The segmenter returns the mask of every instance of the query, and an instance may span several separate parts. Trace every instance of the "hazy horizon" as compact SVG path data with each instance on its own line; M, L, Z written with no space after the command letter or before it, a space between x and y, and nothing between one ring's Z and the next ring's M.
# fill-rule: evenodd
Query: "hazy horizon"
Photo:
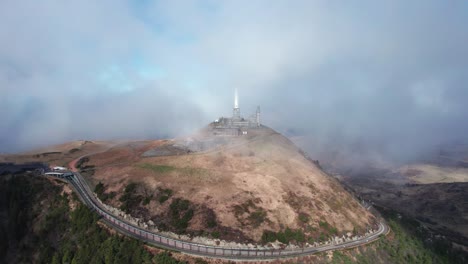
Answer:
M285 134L304 137L302 148L313 154L328 150L339 150L353 155L394 160L411 160L440 144L467 140L468 121L468 27L468 3L464 1L355 1L348 2L322 1L94 1L20 1L4 0L0 5L0 152L16 152L71 140L118 139L146 139L178 136L190 133L219 117L231 115L235 87L239 90L240 107L244 117L254 112L257 105L261 106L263 123Z

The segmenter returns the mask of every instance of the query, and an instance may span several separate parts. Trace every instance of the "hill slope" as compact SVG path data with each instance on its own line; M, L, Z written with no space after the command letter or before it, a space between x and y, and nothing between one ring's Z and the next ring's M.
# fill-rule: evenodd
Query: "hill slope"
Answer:
M213 263L233 263L229 261L196 258L178 253L170 253L146 246L134 240L117 235L98 220L97 215L93 213L76 199L66 184L57 180L27 175L7 175L0 177L0 214L4 216L0 222L0 239L8 243L0 243L0 263L157 263L188 263L192 264ZM448 252L450 258L440 257L424 248L422 243L410 234L421 229L411 225L408 232L403 224L409 221L405 218L401 219L396 216L388 218L393 231L391 235L384 237L379 242L343 251L337 251L327 254L306 256L293 259L278 260L274 263L400 263L404 262L437 263L466 263L466 259L462 255L454 256L453 252ZM445 250L443 255L447 254Z
M363 233L375 224L375 218L368 212L335 180L326 174L288 139L268 128L252 131L246 137L210 137L206 130L191 138L167 141L150 141L121 144L106 151L89 156L79 162L80 168L85 171L84 175L94 184L101 183L97 189L100 195L107 203L146 220L152 220L159 229L174 231L179 233L208 234L228 240L266 242L277 238L286 242L291 240L299 242L323 240L332 235L342 235L348 233Z

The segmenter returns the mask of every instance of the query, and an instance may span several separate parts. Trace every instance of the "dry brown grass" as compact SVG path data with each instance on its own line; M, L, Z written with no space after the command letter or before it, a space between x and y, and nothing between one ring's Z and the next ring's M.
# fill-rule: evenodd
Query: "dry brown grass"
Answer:
M143 158L142 154L150 149L173 142L165 140L125 142L77 141L16 155L0 156L2 161L17 162L40 161L63 166L83 155L92 154L85 165L95 165L95 174L86 178L92 186L100 181L106 185L106 191L119 193L116 197L107 202L114 206L119 206L120 193L129 182L135 182L141 184L147 195L156 194L160 188L170 189L174 192L173 197L188 199L202 211L196 211L189 227L192 230L204 230L204 212L208 210L215 213L218 227L244 233L242 236L258 241L264 230L279 231L287 227L294 229L309 229L318 228L319 222L325 219L332 226L343 232L358 229L363 229L373 221L373 217L366 211L333 179L327 175L302 155L299 149L286 138L271 130L251 134L247 137L235 138L228 145L209 151L187 155ZM151 216L158 216L166 214L171 200L162 204L153 199L146 207ZM300 220L300 215L307 215L307 221ZM239 212L239 208L244 208L246 212Z
M400 169L400 173L406 176L412 181L416 183L423 184L441 183L464 182L468 181L468 168L442 167L426 164L417 164L415 165L411 165L405 166Z
M350 231L354 228L363 228L371 223L373 217L359 205L357 201L336 182L303 156L289 140L279 134L270 132L243 142L237 142L233 145L202 153L176 156L141 158L143 151L168 142L158 141L148 141L135 146L121 145L106 152L91 156L89 164L95 165L97 169L93 178L94 182L101 181L108 185L108 191L120 191L129 181L142 183L150 190L156 191L158 187L174 190L174 196L190 200L194 204L203 205L215 212L219 225L241 230L247 237L258 241L265 229L278 231L284 228L300 228L304 225L299 219L299 214L309 214L308 226L318 226L319 221L324 219L341 232ZM255 206L259 212L251 216L247 214L241 217L235 213L235 208L251 200L256 201ZM155 215L162 213L165 207L153 202L146 207ZM194 219L191 228L201 228ZM252 221L261 216L264 220Z
M92 153L105 150L116 143L111 141L75 141L62 144L34 150L22 153L10 155L0 155L0 162L12 162L16 163L35 162L44 162L53 165L67 167L69 162L81 156Z

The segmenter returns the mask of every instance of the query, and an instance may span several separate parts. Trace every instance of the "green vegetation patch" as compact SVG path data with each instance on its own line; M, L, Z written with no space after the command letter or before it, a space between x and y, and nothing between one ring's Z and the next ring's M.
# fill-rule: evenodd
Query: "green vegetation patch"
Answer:
M209 174L209 170L203 168L185 167L183 168L179 168L179 172L180 171L185 174L190 176L201 175L207 175Z
M121 210L127 213L130 213L130 211L140 205L144 198L143 196L136 193L137 184L132 182L125 187L123 195L120 197L119 201L122 203L120 207Z
M215 212L213 210L209 209L206 213L205 218L206 216L206 226L209 228L215 228L217 225L217 220Z
M152 198L152 194L151 196L146 196L143 200L143 205L148 205L150 202Z
M207 175L210 173L209 170L202 168L186 167L180 168L169 165L161 165L146 163L135 165L139 168L146 169L158 174L164 174L172 172L177 172L184 175L191 176L203 175Z
M95 165L90 165L86 164L86 163L90 162L89 157L84 157L77 162L76 166L84 175L89 177L94 175L95 171Z
M260 226L264 222L269 220L267 217L267 212L262 208L257 206L255 202L260 202L260 198L255 200L250 199L245 202L241 204L234 205L233 210L234 208L234 213L238 221L244 225L251 225L255 227Z
M158 193L157 198L159 202L161 204L168 200L173 194L173 191L170 189L166 189L158 187Z
M299 220L303 223L307 223L309 220L309 216L307 214L301 213L299 215Z
M287 244L291 242L303 243L306 241L305 236L302 230L298 229L294 230L295 229L286 228L284 231L276 232L271 231L267 230L263 232L262 238L262 242L265 243L274 242L277 240L282 243Z
M134 182L129 182L125 187L122 195L119 200L121 203L120 209L128 213L135 209L141 205L145 206L149 204L154 198L162 204L169 199L173 195L173 191L170 189L158 188L154 194L151 190L144 188L145 187ZM106 187L99 183L96 187L95 191L98 195L105 191L102 189ZM108 195L104 193L103 197L113 198L113 192Z
M211 234L212 237L216 239L220 238L220 232L218 231L213 231Z
M86 163L89 162L89 157L85 157L81 159L77 162L76 167L80 169L81 169L81 168L85 162Z
M194 212L189 201L184 199L183 199L178 198L174 199L170 205L170 212L169 217L170 215L170 221L171 225L175 228L176 232L183 233L185 232L189 222L192 218L194 214Z
M320 221L319 223L319 227L326 233L330 235L337 235L338 233L338 229L332 226L326 221Z
M150 170L157 173L168 173L173 171L177 168L169 165L161 165L146 163L142 163L144 164L138 164L137 167L145 169Z
M115 197L116 193L114 192L106 193L106 188L102 182L99 182L95 187L94 191L98 197L102 202L104 202Z
M261 225L267 218L267 213L262 209L257 209L257 210L251 213L247 218L248 221L252 226L257 227Z
M356 262L350 257L346 255L339 251L333 251L333 254L332 263L336 263L351 264ZM360 261L359 263L361 263Z

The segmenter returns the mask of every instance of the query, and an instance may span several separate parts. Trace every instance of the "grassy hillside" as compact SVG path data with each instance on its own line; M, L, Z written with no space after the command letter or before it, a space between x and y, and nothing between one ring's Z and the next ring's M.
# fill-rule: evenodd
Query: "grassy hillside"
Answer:
M204 260L175 253L169 253L152 248L148 248L136 240L123 237L107 230L100 222L97 215L81 204L68 189L64 183L43 178L19 175L14 177L4 176L0 178L0 213L2 217L0 229L0 263L169 263L173 264L182 263L229 263L229 261L211 260ZM295 259L274 261L273 263L463 263L467 262L467 257L442 239L437 239L428 232L416 221L392 211L383 211L392 229L392 233L376 243L348 250L325 253ZM174 213L184 209L189 205L182 200L176 200L171 207ZM301 236L291 230L276 235L284 237L292 236L299 240Z
M187 151L165 156L161 155L151 156L144 155L148 150L167 149L189 145L208 145L221 138L206 137L199 139L198 143L180 141L142 142L138 144L123 144L103 152L87 157L81 168L88 181L97 184L101 182L105 189L99 188L102 197L116 193L113 198L105 198L107 204L148 222L150 220L161 230L214 237L229 241L267 243L276 240L299 244L326 240L335 235L341 236L348 233L362 234L370 227L376 228L376 222L373 216L333 178L324 173L318 165L307 158L301 150L285 137L268 128L263 128L251 133L245 137L235 137L223 138L223 144L217 144L201 151ZM178 215L174 214L171 205L178 199L187 200L189 204L186 212L181 210ZM164 195L160 190L171 190L171 195ZM89 173L84 167L93 167L93 173ZM136 188L126 189L135 184Z
M414 164L405 166L399 169L400 173L409 178L412 182L420 184L445 183L462 182L468 182L468 168L460 167L445 167L439 166L432 164Z

